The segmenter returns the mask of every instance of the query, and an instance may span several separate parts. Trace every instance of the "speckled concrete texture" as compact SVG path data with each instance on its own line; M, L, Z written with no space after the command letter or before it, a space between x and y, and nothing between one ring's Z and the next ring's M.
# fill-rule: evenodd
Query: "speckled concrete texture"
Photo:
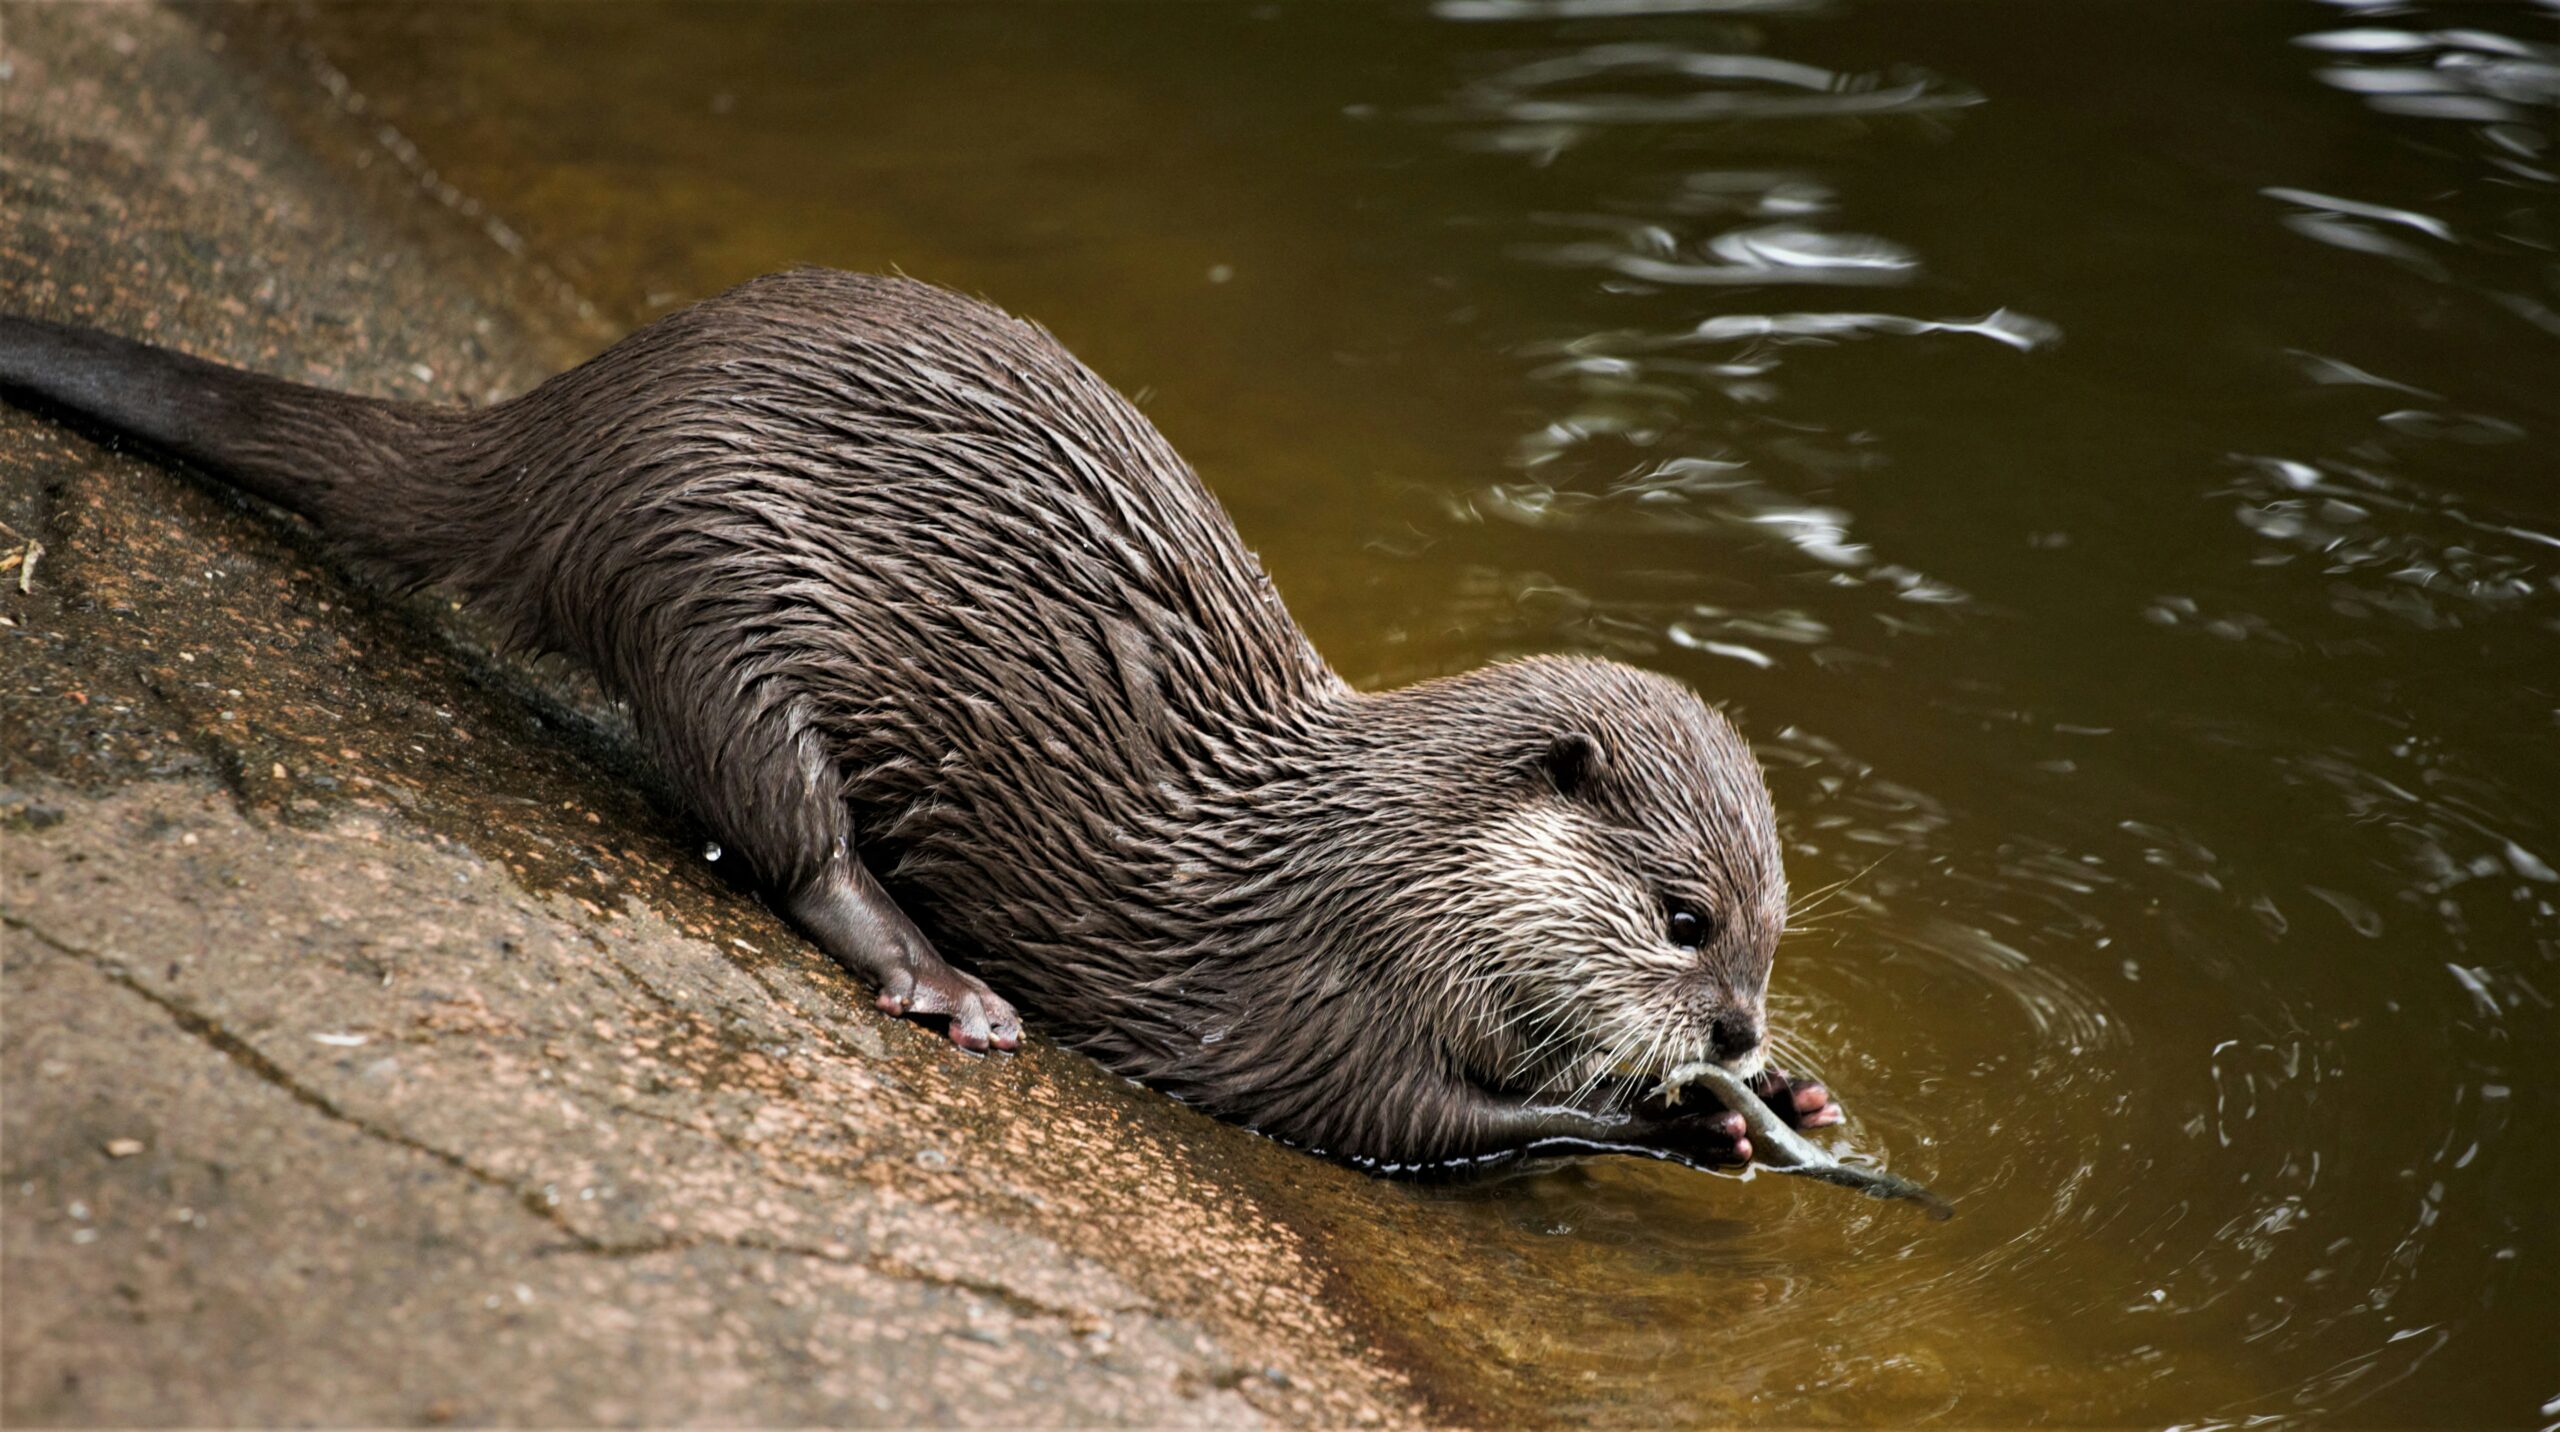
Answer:
M1372 1199L1364 1182L1186 1112L1036 1041L1022 1057L980 1061L870 1010L867 994L738 888L629 755L614 714L572 673L493 658L446 603L381 596L296 524L34 415L0 410L0 556L42 544L33 573L0 576L0 1420L13 1424L339 1423L1411 1424L1428 1413L1311 1232L1259 1192ZM520 387L595 344L590 322L451 207L415 200L413 172L360 172L325 153L345 117L256 84L216 21L155 6L0 4L0 306L152 337L210 356L377 394L479 400Z

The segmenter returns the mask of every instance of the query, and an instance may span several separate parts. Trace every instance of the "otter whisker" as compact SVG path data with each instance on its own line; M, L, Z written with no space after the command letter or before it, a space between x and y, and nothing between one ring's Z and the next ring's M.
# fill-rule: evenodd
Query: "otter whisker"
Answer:
M1497 1037L1534 1020L1542 1020L1559 1013L1571 1003L1569 999L1557 998L1524 1008L1496 1026L1490 1033Z
M1641 1026L1628 1031L1611 1044L1604 1055L1593 1061L1593 1072L1566 1098L1565 1103L1578 1105L1601 1085L1626 1059L1627 1052L1648 1034Z
M1567 1046L1580 1036L1580 1031L1566 1025L1555 1029L1505 1065L1499 1076L1506 1081L1525 1075L1559 1049Z
M1814 1057L1813 1051L1792 1036L1780 1036L1773 1033L1769 1040L1769 1051L1779 1066L1796 1078L1818 1077L1820 1061Z
M1787 918L1791 927L1799 919L1846 892L1849 887L1866 876L1897 853L1899 849L1890 849L1860 870L1851 875L1813 892L1789 909Z

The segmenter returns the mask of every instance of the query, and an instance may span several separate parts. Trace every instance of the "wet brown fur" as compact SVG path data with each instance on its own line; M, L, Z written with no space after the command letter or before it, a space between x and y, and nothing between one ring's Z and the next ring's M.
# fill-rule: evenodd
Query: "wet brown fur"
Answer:
M1145 419L1039 329L941 289L909 281L804 269L761 279L657 322L516 400L473 412L327 394L81 330L0 318L0 383L104 420L298 512L358 553L468 597L530 648L572 652L631 704L638 730L684 796L776 893L803 888L839 850L857 854L944 953L1023 1006L1043 1032L1219 1115L1337 1154L1397 1162L1468 1157L1549 1139L1656 1142L1669 1127L1609 1065L1659 1068L1759 1037L1759 1007L1785 902L1768 797L1749 751L1721 718L1670 680L1596 659L1535 658L1382 694L1354 692L1316 654L1209 492ZM1716 936L1694 953L1663 941L1664 909L1676 899L1714 915Z

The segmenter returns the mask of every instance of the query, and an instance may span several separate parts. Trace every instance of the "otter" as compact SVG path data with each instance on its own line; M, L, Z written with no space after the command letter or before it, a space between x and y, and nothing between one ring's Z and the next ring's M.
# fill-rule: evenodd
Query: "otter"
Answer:
M1647 1088L1665 1071L1709 1059L1756 1077L1755 1090L1797 1127L1841 1117L1823 1087L1764 1068L1766 985L1788 906L1771 800L1745 741L1690 689L1656 674L1584 656L1531 657L1386 692L1355 691L1320 658L1210 492L1143 416L1039 327L927 283L806 268L764 277L658 320L515 399L477 410L408 404L315 389L76 326L0 317L0 388L132 438L309 520L355 557L474 602L523 650L569 653L626 703L656 766L796 926L900 1015L936 1018L965 1050L1015 1049L1027 1007L1057 1040L1170 1095L1284 1141L1377 1168L1416 1168L1549 1150L1616 1149L1708 1162L1750 1157L1739 1114L1677 1110Z

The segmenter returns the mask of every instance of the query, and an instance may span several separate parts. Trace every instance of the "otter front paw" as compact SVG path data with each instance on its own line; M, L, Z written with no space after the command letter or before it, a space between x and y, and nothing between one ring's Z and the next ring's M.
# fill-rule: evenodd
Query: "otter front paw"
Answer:
M1729 1110L1717 1110L1680 1117L1667 1131L1673 1136L1665 1143L1687 1158L1708 1165L1748 1163L1753 1155L1744 1116Z
M948 1017L947 1034L956 1045L972 1051L1017 1049L1022 1026L1014 1009L979 980L933 958L930 963L895 968L884 978L876 1003L879 1008L892 1015Z
M1732 1110L1714 1109L1691 1113L1675 1111L1655 1141L1687 1158L1705 1164L1746 1164L1757 1154L1742 1115ZM1845 1116L1819 1080L1795 1078L1779 1070L1769 1069L1749 1082L1753 1089L1787 1125L1800 1130L1839 1124Z
M1772 1066L1751 1082L1753 1088L1781 1119L1791 1127L1800 1130L1830 1126L1842 1122L1845 1114L1820 1081L1808 1078L1795 1078Z

